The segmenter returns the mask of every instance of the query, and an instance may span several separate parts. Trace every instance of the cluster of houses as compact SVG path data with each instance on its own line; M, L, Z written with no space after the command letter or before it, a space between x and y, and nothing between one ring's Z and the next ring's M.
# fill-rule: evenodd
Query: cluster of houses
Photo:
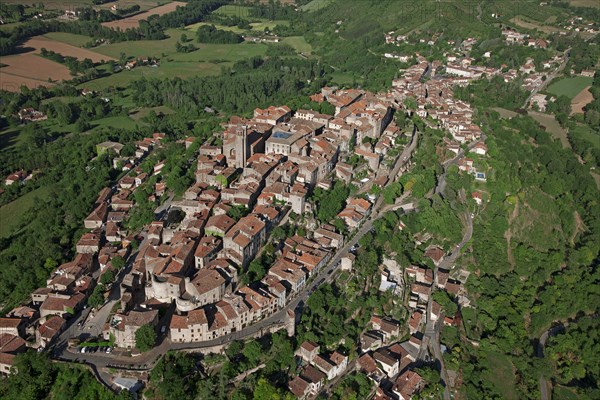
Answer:
M0 318L0 332L3 336L0 342L0 371L8 374L14 360L14 355L32 346L40 351L47 347L63 332L69 319L84 307L100 276L112 268L111 260L117 256L126 259L130 250L129 244L133 239L120 225L133 205L133 201L127 199L140 183L134 180L132 185L128 184L130 176L126 174L114 188L103 188L94 204L93 210L84 221L85 228L90 230L83 234L76 244L76 254L73 260L58 266L50 275L45 286L37 289L31 293L31 302L13 309L5 318ZM110 150L118 154L122 147L119 143L106 142L98 145L97 149L99 153ZM144 139L158 145L165 134L155 134L153 138ZM139 163L141 156L133 162Z
M303 365L299 375L288 382L288 386L291 392L300 399L304 399L310 397L316 397L319 392L327 382L331 382L344 373L348 366L348 357L336 351L327 355L320 354L320 346L310 341L304 341L296 353L296 356L300 358Z
M219 146L211 139L200 146L195 173L196 182L188 188L181 199L171 203L171 208L181 210L184 215L182 222L168 226L162 221L156 221L145 228L141 235L145 237L136 256L131 273L124 278L120 312L107 323L104 332L106 337L114 336L116 346L133 347L135 333L141 319L155 325L159 322L154 316L156 309L174 303L177 308L168 328L172 342L192 342L209 340L237 331L283 308L288 299L303 289L308 279L327 263L336 249L343 245L344 237L331 225L318 226L308 237L290 236L278 244L276 258L262 279L244 286L239 284L237 275L246 271L268 240L270 232L290 213L301 215L314 209L307 196L317 187L327 190L332 187L334 177L350 182L356 173L353 167L340 161L340 157L355 154L363 158L371 173L375 173L399 131L392 122L392 105L365 91L325 88L312 98L319 102L327 101L336 108L334 116L303 109L293 112L288 106L271 106L265 109L256 109L251 119L233 117L224 125ZM369 214L373 204L364 198L348 199L346 208L338 215L351 228L356 228ZM244 208L246 215L233 219L232 208ZM119 186L126 190L135 183L120 181ZM154 193L157 197L165 189L156 184ZM193 139L185 140L186 146L192 145ZM350 142L361 143L352 149ZM148 315L142 319L139 313Z
M600 33L600 23L596 20L597 21L588 20L582 17L576 16L564 21L558 22L558 25L562 27L568 31L585 33L591 35L595 35ZM564 35L568 33L561 30L560 34Z
M40 111L33 108L24 108L18 112L18 116L21 122L25 123L26 122L36 122L45 120L48 118L47 115Z
M28 181L33 178L33 173L28 173L27 171L21 170L13 173L7 176L4 181L4 185L6 186L10 186L17 183L22 184Z
M513 29L507 28L502 31L502 36L506 44L515 44L524 45L530 47L545 49L548 48L548 43L546 40L538 38L531 38L528 34L524 34L517 31Z

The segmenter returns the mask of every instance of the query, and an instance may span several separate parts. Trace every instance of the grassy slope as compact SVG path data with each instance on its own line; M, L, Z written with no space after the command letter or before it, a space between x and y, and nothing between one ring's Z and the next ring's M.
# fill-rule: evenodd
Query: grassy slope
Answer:
M40 187L1 207L0 208L0 237L7 237L14 228L18 227L22 215L33 206L36 197L43 197L47 195L50 189L46 187Z

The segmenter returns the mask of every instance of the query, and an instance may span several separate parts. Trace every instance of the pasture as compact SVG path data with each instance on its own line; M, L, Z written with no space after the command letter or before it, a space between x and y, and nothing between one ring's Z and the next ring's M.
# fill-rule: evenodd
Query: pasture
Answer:
M583 89L592 84L594 78L579 76L573 77L568 77L552 82L548 87L546 91L553 95L558 96L564 95L572 99L576 97Z
M125 30L131 28L137 28L139 25L139 21L144 20L153 15L163 15L171 12L175 10L178 6L182 7L188 4L183 2L174 1L158 7L152 8L142 13L126 18L114 21L102 23L103 26L115 29Z

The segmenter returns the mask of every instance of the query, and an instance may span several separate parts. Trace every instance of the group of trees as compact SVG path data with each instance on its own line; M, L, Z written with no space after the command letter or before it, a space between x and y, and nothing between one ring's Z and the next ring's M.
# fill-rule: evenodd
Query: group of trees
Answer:
M265 335L261 338L245 342L237 341L231 342L223 355L210 354L200 359L193 353L182 353L170 352L166 354L151 372L148 388L144 395L149 398L160 398L166 400L188 398L229 398L237 400L290 399L294 398L286 389L289 374L294 374L296 368L294 350L297 345L293 338L287 338L284 332ZM234 386L230 381L239 374L255 367L263 362L265 367L245 378Z
M42 400L50 398L60 400L78 399L83 400L128 400L134 398L125 390L116 395L107 389L85 368L77 365L52 362L47 353L39 353L31 350L16 357L14 367L16 372L0 380L0 397L7 399L20 400Z
M332 190L326 191L319 188L315 189L312 195L312 199L317 205L317 218L321 223L330 223L344 207L347 199L350 194L350 188L340 181L336 181Z
M489 202L474 224L473 255L479 275L469 277L467 284L469 292L477 297L477 318L468 324L481 340L480 347L503 354L515 368L516 390L521 398L537 398L539 366L533 357L532 337L538 337L553 321L568 318L579 312L592 311L599 300L596 288L600 280L600 273L595 267L600 249L600 220L598 216L598 191L586 167L578 162L569 149L564 149L530 117L516 117L509 120L500 120L494 113L483 116L484 127L494 133L487 141L493 175L488 177ZM466 348L462 358L461 368L465 369L469 363L469 379L465 382L468 392L502 395L485 378L491 367L485 351ZM580 217L586 227L585 231L578 230L574 221ZM517 213L516 221L509 219L510 215ZM526 223L534 217L535 224ZM507 242L507 234L513 237Z
M233 32L218 29L213 25L201 25L197 30L196 34L198 42L202 43L225 44L234 44L239 43L243 41L243 37Z
M139 105L150 106L167 105L184 113L195 113L207 106L231 113L243 113L256 107L271 104L283 103L287 100L302 94L314 93L320 85L325 71L322 65L314 61L304 60L272 58L266 61L259 58L255 58L236 63L232 69L217 77L196 77L185 80L176 78L166 80L152 79L142 79L132 83L133 98Z
M42 48L40 53L42 57L44 57L61 64L65 64L69 69L71 74L74 75L94 67L94 63L88 58L84 59L83 61L79 61L76 57L64 56L60 54L53 51Z

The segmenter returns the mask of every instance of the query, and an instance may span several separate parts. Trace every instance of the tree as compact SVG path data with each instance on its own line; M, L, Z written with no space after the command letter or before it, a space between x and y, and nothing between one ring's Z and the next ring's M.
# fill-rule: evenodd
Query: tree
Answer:
M136 347L142 352L148 351L153 348L156 343L157 337L156 331L152 325L146 324L141 327L136 331L135 335L136 343Z
M121 270L125 265L125 261L123 257L119 256L116 256L111 259L111 263L114 269L115 268L117 270Z

